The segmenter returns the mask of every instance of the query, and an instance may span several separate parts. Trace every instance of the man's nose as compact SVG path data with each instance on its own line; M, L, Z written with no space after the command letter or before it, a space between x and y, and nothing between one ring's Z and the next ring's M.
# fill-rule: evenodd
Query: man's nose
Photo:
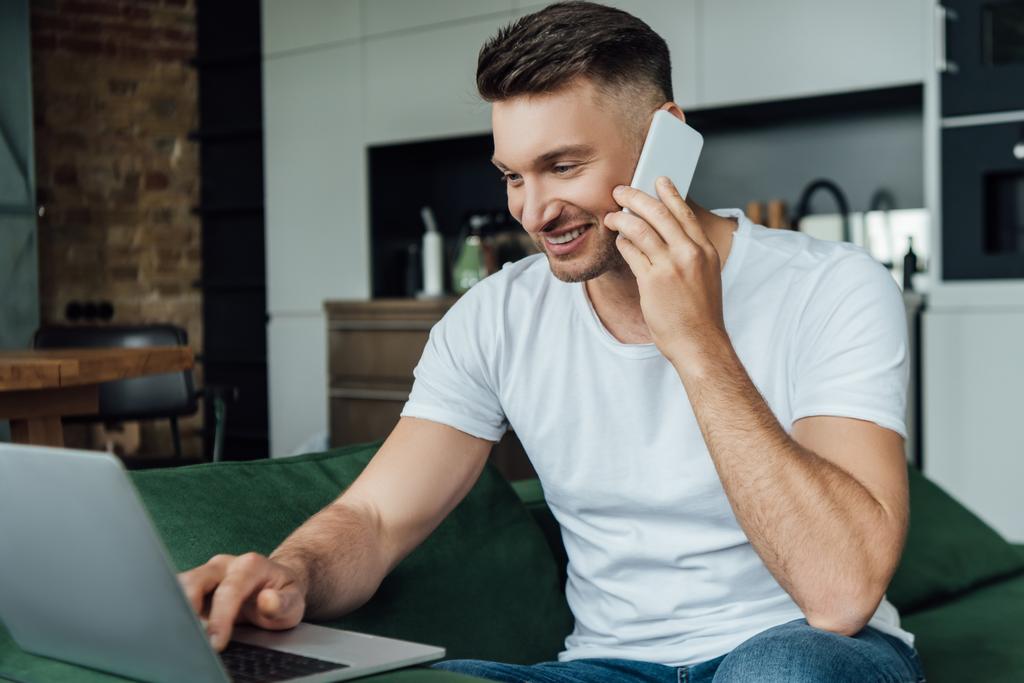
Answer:
M535 234L558 217L562 210L561 202L546 196L541 187L535 186L531 188L525 188L525 194L521 222L524 228L531 234Z

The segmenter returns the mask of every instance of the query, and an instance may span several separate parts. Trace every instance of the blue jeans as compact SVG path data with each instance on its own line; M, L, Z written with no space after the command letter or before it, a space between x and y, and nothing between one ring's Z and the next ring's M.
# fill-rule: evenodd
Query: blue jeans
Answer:
M918 654L900 639L867 627L851 638L809 626L805 619L797 619L768 629L750 638L725 655L695 665L675 667L654 663L621 659L592 658L561 662L544 662L532 665L517 665L469 659L441 661L432 667L496 681L519 683L737 683L784 681L788 683L864 683L869 682L920 683L926 680Z

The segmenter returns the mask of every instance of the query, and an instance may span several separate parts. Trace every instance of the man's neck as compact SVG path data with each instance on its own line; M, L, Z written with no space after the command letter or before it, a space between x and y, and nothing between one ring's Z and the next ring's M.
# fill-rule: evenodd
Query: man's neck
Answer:
M587 294L595 311L607 330L620 342L629 344L652 343L652 338L642 314L638 285L635 277L624 261L620 267L584 283ZM731 249L733 234L739 225L736 219L721 217L708 211L691 200L687 200L702 228L716 250L723 270Z

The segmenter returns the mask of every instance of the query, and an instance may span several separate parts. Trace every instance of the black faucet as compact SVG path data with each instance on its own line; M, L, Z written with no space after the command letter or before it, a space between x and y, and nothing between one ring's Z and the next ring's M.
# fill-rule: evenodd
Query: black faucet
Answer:
M893 232L889 216L889 212L896 209L896 202L891 192L884 188L879 188L873 195L869 203L868 212L879 210L883 211L885 237L887 248L892 245L893 239ZM893 269L894 261L882 262L886 268ZM865 230L867 229L866 218L865 220Z
M822 178L813 181L804 189L798 201L793 223L794 230L799 230L799 221L808 214L810 199L817 190L826 190L832 194L835 199L841 214L842 224L842 240L848 242L852 241L851 227L849 220L849 212L847 199L837 184L830 180Z

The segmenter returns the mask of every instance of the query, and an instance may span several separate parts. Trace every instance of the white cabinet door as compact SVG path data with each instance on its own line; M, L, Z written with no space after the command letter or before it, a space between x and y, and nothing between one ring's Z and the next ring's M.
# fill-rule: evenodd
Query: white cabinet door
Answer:
M366 187L359 90L361 77L359 45L355 44L267 59L264 64L265 167L266 240L268 305L271 314L284 311L319 314L326 298L365 298L369 296L369 256L366 213Z
M432 28L396 35L364 39L366 140L369 144L485 133L490 130L490 106L477 95L475 80L478 53L482 45L511 15L507 14L486 19Z
M923 337L923 429L924 433L923 454L925 473L1007 538L1018 543L1024 542L1024 497L1020 494L1024 480L1024 401L1021 397L1024 377L1024 308L999 311L972 311L966 310L928 311L924 314Z
M262 0L262 35L264 56L290 50L313 47L358 39L360 35L360 0Z
M609 5L630 13L646 23L665 40L669 48L672 67L673 98L686 111L697 106L698 53L697 44L696 0L604 0L603 4ZM515 16L520 17L538 10L551 3L546 2L536 3L520 0Z
M318 435L326 435L328 431L328 407L327 388L328 382L326 328L325 315L321 313L311 315L272 315L268 325L268 376L271 452L272 457L287 457Z
M362 0L363 34L368 36L484 16L490 14L508 12L513 8L513 0Z
M697 47L696 0L610 0L607 4L617 7L634 15L646 23L665 40L670 51L674 100L683 108L684 112L697 106L698 52Z
M923 82L926 65L924 42L926 26L924 0L776 0L756 2L749 0L698 0L701 83L699 95L702 107L798 97Z

